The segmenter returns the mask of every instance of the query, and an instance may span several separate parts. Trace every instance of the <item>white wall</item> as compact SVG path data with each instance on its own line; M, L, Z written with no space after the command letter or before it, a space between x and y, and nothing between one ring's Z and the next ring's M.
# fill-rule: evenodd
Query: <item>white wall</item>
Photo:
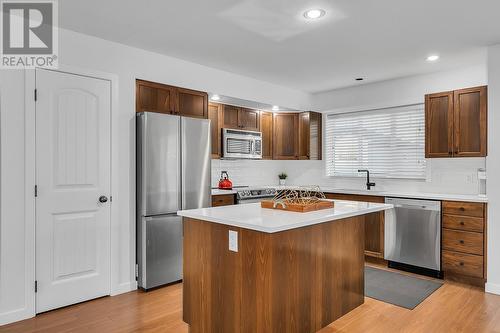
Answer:
M118 277L111 287L115 291L125 291L135 288L134 266L135 260L135 79L138 78L227 95L269 104L282 105L302 110L309 106L309 95L305 93L169 57L65 30L59 30L60 64L92 71L99 71L114 74L118 77L119 117L117 126L118 132L118 156L119 162L113 172L117 172L119 181L113 192L113 205L118 205L120 229L112 231L118 233L120 242L116 251L121 254L116 274ZM1 149L0 230L0 325L12 321L32 316L33 284L34 278L29 271L33 258L33 253L26 251L24 204L25 200L24 173L25 158L24 125L24 72L16 70L1 70L0 75Z
M488 240L487 244L488 258L488 272L486 290L493 293L500 294L500 174L497 172L500 165L500 116L498 113L500 109L500 45L489 47L488 56L488 146L487 168L492 172L489 172L487 181L489 202L488 205Z
M10 321L18 320L26 316L26 307L33 302L33 290L26 290L29 282L33 287L33 282L26 259L33 253L28 253L25 241L25 214L24 205L25 201L24 162L24 73L20 71L9 70L0 72L0 122L1 128L0 187L0 222L0 324Z
M369 108L386 107L419 103L423 103L425 94L483 85L487 84L487 71L486 64L479 64L479 65L467 68L409 77L362 85L348 88L315 94L312 100L314 110L321 111L348 111L352 110L356 111Z

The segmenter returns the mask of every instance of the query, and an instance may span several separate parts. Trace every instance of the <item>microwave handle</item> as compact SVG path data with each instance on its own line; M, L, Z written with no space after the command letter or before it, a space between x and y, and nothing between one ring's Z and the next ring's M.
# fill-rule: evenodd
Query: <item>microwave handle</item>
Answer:
M251 145L250 149L252 155L253 154L255 153L254 143L256 142L253 140L250 141Z

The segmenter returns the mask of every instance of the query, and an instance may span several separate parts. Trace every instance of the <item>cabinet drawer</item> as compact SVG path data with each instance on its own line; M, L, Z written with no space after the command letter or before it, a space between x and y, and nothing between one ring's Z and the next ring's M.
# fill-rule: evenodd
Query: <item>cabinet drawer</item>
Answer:
M484 230L484 218L471 217L454 215L448 215L444 214L443 217L443 228L462 230L466 231L483 232Z
M443 229L442 248L448 250L466 253L479 255L483 255L483 234L479 233L464 231L459 231L447 229Z
M459 253L444 250L442 253L442 267L445 274L449 272L450 273L475 277L483 278L484 274L483 269L483 256Z
M212 196L212 207L223 206L229 205L233 205L234 203L234 195L216 195Z
M460 215L476 217L484 217L484 204L480 203L461 202L451 201L443 201L442 204L443 213L445 214Z

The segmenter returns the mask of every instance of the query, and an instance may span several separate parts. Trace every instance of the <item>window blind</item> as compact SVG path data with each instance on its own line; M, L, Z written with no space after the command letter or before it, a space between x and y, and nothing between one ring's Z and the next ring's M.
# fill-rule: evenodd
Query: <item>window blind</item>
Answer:
M330 176L359 176L357 169L368 169L375 177L392 178L403 178L420 179L426 177L425 146L425 128L424 107L423 103L409 106L404 106L339 114L328 114L325 128L326 140L326 173Z

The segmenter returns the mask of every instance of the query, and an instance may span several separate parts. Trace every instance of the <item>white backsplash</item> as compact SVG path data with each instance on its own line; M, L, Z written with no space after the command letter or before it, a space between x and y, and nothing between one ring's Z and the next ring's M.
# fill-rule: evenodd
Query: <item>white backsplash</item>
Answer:
M287 185L318 185L326 187L353 189L364 189L366 180L364 176L350 178L340 177L325 177L324 161L314 161L294 160L290 161L278 160L214 160L212 162L212 186L217 187L221 171L227 171L234 186L243 185L253 186L258 185L278 185L278 174L284 172L288 174ZM485 158L446 158L442 159L427 159L427 180L373 179L376 184L375 190L386 191L420 192L435 193L460 194L478 194L478 183L477 170L485 167Z

